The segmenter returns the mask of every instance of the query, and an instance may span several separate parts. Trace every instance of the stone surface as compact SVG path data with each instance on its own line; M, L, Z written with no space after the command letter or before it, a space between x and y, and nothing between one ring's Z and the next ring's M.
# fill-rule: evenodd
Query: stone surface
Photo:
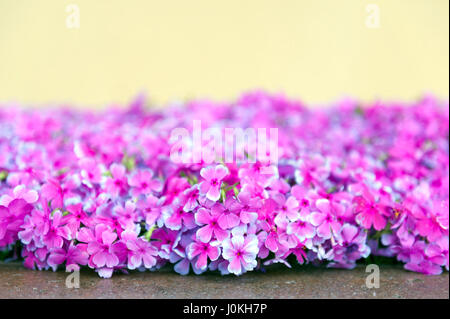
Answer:
M110 279L100 279L95 272L87 270L80 273L80 289L67 289L65 283L68 272L34 271L25 269L20 263L0 263L0 298L193 298L444 298L449 299L449 277L447 272L439 276L427 276L403 270L401 266L380 266L380 289L368 289L365 284L366 278L365 266L359 266L353 270L345 270L316 268L307 266L290 269L277 265L272 266L266 273L256 272L247 273L239 277L211 273L200 275L181 276L168 269L164 269L157 272L133 272L128 275L116 274Z

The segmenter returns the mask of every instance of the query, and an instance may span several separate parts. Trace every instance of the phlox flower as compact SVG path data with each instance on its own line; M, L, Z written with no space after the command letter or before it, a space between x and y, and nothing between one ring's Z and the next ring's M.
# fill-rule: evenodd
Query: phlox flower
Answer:
M114 163L110 167L110 172L113 177L107 177L105 183L105 190L110 194L115 197L121 195L121 196L125 195L128 190L128 183L126 173L126 169L123 165Z
M153 171L149 170L139 170L128 178L128 182L131 187L131 196L137 197L140 195L147 195L151 194L155 192L159 192L163 189L163 184L158 180L153 178Z
M165 224L169 229L174 230L179 230L183 227L190 229L194 228L196 226L195 221L194 214L191 212L185 212L182 206L180 206L176 203L170 206L165 206L163 213L166 217L167 216L165 220Z
M80 174L82 178L82 181L90 187L92 187L92 185L100 184L101 183L103 174L105 170L104 166L97 164L96 160L92 158L84 158L79 160L79 166L81 170Z
M309 216L304 217L300 216L298 220L294 222L289 223L287 227L287 234L292 234L298 237L298 238L302 243L305 239L309 239L313 238L316 234L316 228L311 224Z
M89 255L86 250L87 248L86 244L81 244L75 245L71 244L66 248L58 248L52 249L49 253L47 260L47 264L55 271L59 265L62 265L65 261L66 265L66 268L79 269L79 265L87 265L88 261Z
M122 234L122 239L125 243L128 250L128 269L136 269L142 267L149 269L156 265L158 252L156 248L148 241L142 238L137 236L133 231L127 231Z
M198 256L195 266L200 269L203 270L207 268L207 263L208 257L212 261L216 261L220 254L220 249L217 245L213 246L211 243L207 243L199 241L190 243L187 247L187 255L189 259L193 259Z
M254 235L245 236L238 235L231 238L227 238L223 243L223 258L229 261L228 270L230 273L234 273L235 275L239 275L247 271L251 271L257 266L256 257L258 253L258 238Z
M146 223L149 228L156 224L161 228L163 224L162 215L162 206L165 198L158 198L152 195L148 195L138 201L136 206Z
M208 210L202 207L197 211L195 215L195 219L196 223L202 227L197 230L196 235L198 239L202 242L207 243L211 240L214 235L218 241L222 241L228 237L228 232L220 227L218 220L221 215L221 211L216 209L212 209Z
M367 234L362 230L353 225L345 224L337 235L337 246L333 247L334 261L331 265L334 267L347 268L353 268L356 266L355 261L361 258L365 258L369 255L371 251L369 247L366 243Z
M117 234L113 232L107 227L101 224L95 226L93 231L84 227L78 235L78 240L87 243L87 251L90 255L89 260L89 266L92 268L102 268L106 267L111 269L119 264L119 257L114 248L116 244Z
M136 208L136 204L129 200L124 204L126 205L118 205L114 207L114 213L117 218L117 220L123 229L125 229L134 228L134 224L136 220L137 215L135 212Z
M373 226L378 231L382 230L386 225L387 221L384 215L385 207L380 203L376 202L372 194L364 186L363 195L357 196L353 199L354 206L355 204L356 221L364 227L364 228L369 229Z
M325 239L328 239L339 232L341 226L334 216L330 202L326 199L320 199L316 201L315 205L320 212L315 212L311 214L310 220L311 224L318 228L316 230L317 235Z
M218 201L220 197L220 190L222 183L222 181L229 173L228 169L222 165L215 166L211 166L206 168L203 168L200 172L201 177L205 180L200 183L200 192L206 195L207 198L212 201Z
M33 207L23 199L19 198L8 202L7 206L0 206L0 246L5 246L11 244L15 239L20 228L24 221L26 215L30 213Z

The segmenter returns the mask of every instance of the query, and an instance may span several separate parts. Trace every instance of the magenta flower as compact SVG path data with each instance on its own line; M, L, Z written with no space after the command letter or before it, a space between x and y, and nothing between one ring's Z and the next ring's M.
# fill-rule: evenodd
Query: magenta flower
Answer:
M212 166L204 168L200 171L200 175L205 179L200 184L200 192L206 195L207 198L212 201L218 201L220 197L220 190L222 181L229 173L228 169L222 165L217 165L216 167Z
M183 193L183 199L184 203L183 210L187 212L192 211L198 206L198 198L200 193L198 185L195 185L190 188L185 190Z
M353 225L345 224L341 229L340 233L337 236L337 241L338 245L333 248L334 258L333 257L334 262L330 266L334 267L351 269L356 266L355 262L361 258L365 258L369 255L371 251L368 245L366 244L367 234L362 230Z
M256 222L256 221L258 217L258 212L262 206L262 204L261 199L256 197L252 198L250 194L245 192L241 192L238 196L239 201L241 205L240 214L240 219L242 223L247 224Z
M136 204L135 203L131 201L127 201L124 206L120 205L114 207L114 211L115 215L117 218L117 220L123 229L135 228L134 227L134 223L136 222L136 218L137 216L135 212L136 208Z
M278 226L283 223L284 219L289 219L290 221L294 221L298 219L300 215L299 212L299 204L297 200L292 196L290 196L286 199L283 195L279 194L278 195L280 196L276 196L276 200L279 206L277 210L278 211L277 215L275 219L275 222Z
M16 237L21 225L24 223L25 216L31 212L32 206L23 199L14 199L8 203L7 207L0 206L0 246L5 246L12 243Z
M364 228L369 229L373 226L377 230L383 230L386 225L386 220L384 216L384 207L379 203L375 202L374 198L369 191L363 191L363 196L358 196L353 199L353 202L355 205L356 221L364 227Z
M74 205L67 206L67 210L69 214L63 217L62 223L66 224L69 230L72 237L75 238L78 231L82 225L89 227L91 226L91 220L88 215L88 214L84 212L81 204L76 204Z

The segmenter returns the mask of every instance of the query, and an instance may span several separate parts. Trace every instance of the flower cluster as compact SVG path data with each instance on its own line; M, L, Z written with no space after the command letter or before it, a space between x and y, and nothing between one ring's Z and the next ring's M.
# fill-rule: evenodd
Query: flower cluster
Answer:
M282 263L289 267L294 263L325 264L330 267L353 268L357 261L370 255L392 257L404 263L406 269L427 274L439 274L449 267L449 116L448 103L428 96L415 103L376 103L362 106L350 99L342 100L327 108L307 108L300 102L258 91L245 94L232 103L221 103L205 100L170 105L163 109L148 109L140 96L127 108L112 108L103 112L90 112L67 108L47 109L23 109L3 106L0 110L0 246L12 258L23 258L26 267L34 269L78 269L83 266L94 269L102 277L110 277L115 271L140 270L155 270L172 263L175 271L182 274L216 271L238 275L276 263ZM171 159L171 130L178 127L192 129L193 120L201 120L206 127L278 128L279 162L275 164L249 159L226 163L218 154L216 163L174 163Z

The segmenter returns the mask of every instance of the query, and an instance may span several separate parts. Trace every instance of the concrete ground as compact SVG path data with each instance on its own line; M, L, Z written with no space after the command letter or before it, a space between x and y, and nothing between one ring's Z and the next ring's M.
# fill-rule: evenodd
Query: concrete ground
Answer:
M128 275L116 274L110 279L100 279L95 272L88 270L80 272L80 289L68 289L65 284L68 273L47 271L33 271L25 269L20 263L0 263L0 298L188 298L304 298L449 298L449 277L447 272L439 276L427 276L406 271L399 265L380 266L380 288L366 288L366 277L365 266L359 266L353 270L345 270L318 268L306 266L288 269L280 265L269 267L266 273L251 272L238 277L211 273L200 275L181 276L168 269L164 269L157 272L133 272Z

